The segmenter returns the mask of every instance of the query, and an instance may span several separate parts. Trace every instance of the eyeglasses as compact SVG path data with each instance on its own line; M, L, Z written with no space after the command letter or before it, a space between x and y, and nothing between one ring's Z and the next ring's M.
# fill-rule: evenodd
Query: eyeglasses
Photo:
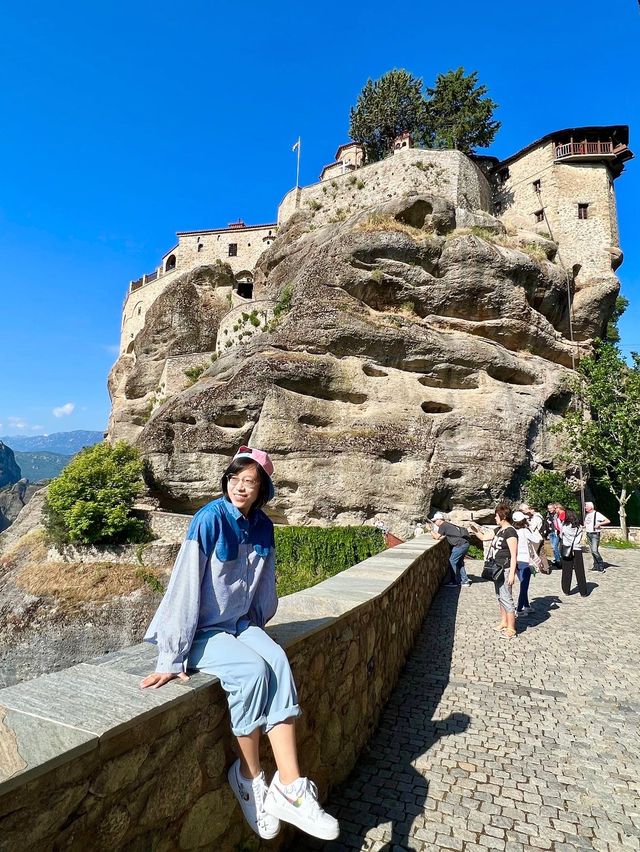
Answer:
M238 488L241 484L248 490L253 490L259 486L259 481L255 479L251 478L241 478L235 475L231 475L227 477L228 484L234 489Z

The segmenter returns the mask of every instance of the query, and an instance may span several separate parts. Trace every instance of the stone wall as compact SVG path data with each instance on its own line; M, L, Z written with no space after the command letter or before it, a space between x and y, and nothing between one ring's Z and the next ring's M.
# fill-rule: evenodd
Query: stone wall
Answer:
M620 526L607 526L601 530L601 545L606 546L607 541L613 538L617 539L621 539L623 538ZM640 527L628 527L629 540L639 545L640 545Z
M283 224L298 208L310 210L317 225L340 220L356 212L409 192L434 194L448 200L457 208L490 212L492 203L489 184L479 169L461 152L449 150L406 149L381 161L312 185L289 191L281 203L278 212L278 224Z
M571 163L554 162L555 148L553 141L548 141L508 163L508 178L499 184L495 199L500 206L497 212L506 223L536 231L544 236L549 233L546 221L536 222L536 212L543 209L559 247L563 263L570 272L575 264L580 265L576 283L600 275L611 275L612 257L611 248L617 248L619 240L614 190L610 171L603 162ZM589 204L587 219L578 219L578 203ZM540 181L540 192L535 192L534 181Z
M178 244L163 257L162 268L166 267L167 259L173 255L176 260L176 268L182 271L199 266L214 263L218 260L229 264L236 275L241 272L252 272L261 254L275 238L276 228L275 223L264 226L185 232L178 232ZM229 255L230 245L236 245L236 255Z
M140 691L139 679L154 668L154 648L141 645L0 691L0 851L7 852L62 850L126 850L130 852L201 850L220 852L260 847L238 810L226 781L226 770L233 758L225 698L216 678L197 673L185 684L174 681L160 690ZM331 786L345 779L372 733L446 569L446 547L424 536L372 558L319 585L283 599L269 632L288 649L304 713L297 724L302 771L317 781L323 801ZM282 849L293 842L294 830L288 827L263 849ZM274 763L265 755L269 772Z

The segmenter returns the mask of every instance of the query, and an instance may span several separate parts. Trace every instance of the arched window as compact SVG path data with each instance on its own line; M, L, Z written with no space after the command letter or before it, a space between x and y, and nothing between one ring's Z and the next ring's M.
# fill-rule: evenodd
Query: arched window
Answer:
M176 269L176 258L174 253L167 258L165 265L165 272L166 272Z
M241 271L236 276L237 287L236 288L239 296L246 299L253 299L253 276L251 272L247 271Z

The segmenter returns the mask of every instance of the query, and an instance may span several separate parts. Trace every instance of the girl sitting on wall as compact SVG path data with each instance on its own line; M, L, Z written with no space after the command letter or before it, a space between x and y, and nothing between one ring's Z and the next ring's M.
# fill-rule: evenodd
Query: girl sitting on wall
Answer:
M294 681L285 651L262 630L277 608L273 523L260 508L275 495L272 481L273 465L266 452L242 446L222 477L223 496L205 505L194 516L175 563L168 587L144 639L159 646L157 670L141 681L141 688L158 688L174 678L186 680L185 667L216 675L227 695L232 727L240 756L228 771L229 783L252 830L263 839L271 839L280 832L280 819L324 840L335 839L339 833L338 821L323 810L317 800L317 789L310 780L299 775L294 720L300 713ZM260 764L259 745L262 732L268 736L278 770L268 787Z

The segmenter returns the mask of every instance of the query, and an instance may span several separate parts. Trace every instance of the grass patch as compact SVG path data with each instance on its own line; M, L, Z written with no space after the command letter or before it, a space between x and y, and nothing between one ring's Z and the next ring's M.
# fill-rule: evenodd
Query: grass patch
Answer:
M638 549L638 545L633 541L615 537L606 539L608 540L601 542L601 547L607 547L624 550L629 549Z
M393 231L403 233L409 235L413 240L424 239L428 236L427 232L398 221L390 216L383 216L375 214L370 217L356 226L357 230L368 232Z
M16 584L30 594L40 597L45 596L53 596L70 606L88 602L102 601L112 597L130 594L149 583L146 575L153 576L158 583L160 582L153 572L135 565L104 562L95 563L45 562L28 564L16 574Z
M195 384L205 371L208 365L206 363L201 365L195 366L184 370L184 374L189 381L189 386Z
M484 553L483 548L472 544L469 548L466 555L472 559L484 560Z
M384 539L381 531L374 527L343 527L329 528L307 527L279 527L275 529L278 596L283 596L313 586L326 579L385 549Z

